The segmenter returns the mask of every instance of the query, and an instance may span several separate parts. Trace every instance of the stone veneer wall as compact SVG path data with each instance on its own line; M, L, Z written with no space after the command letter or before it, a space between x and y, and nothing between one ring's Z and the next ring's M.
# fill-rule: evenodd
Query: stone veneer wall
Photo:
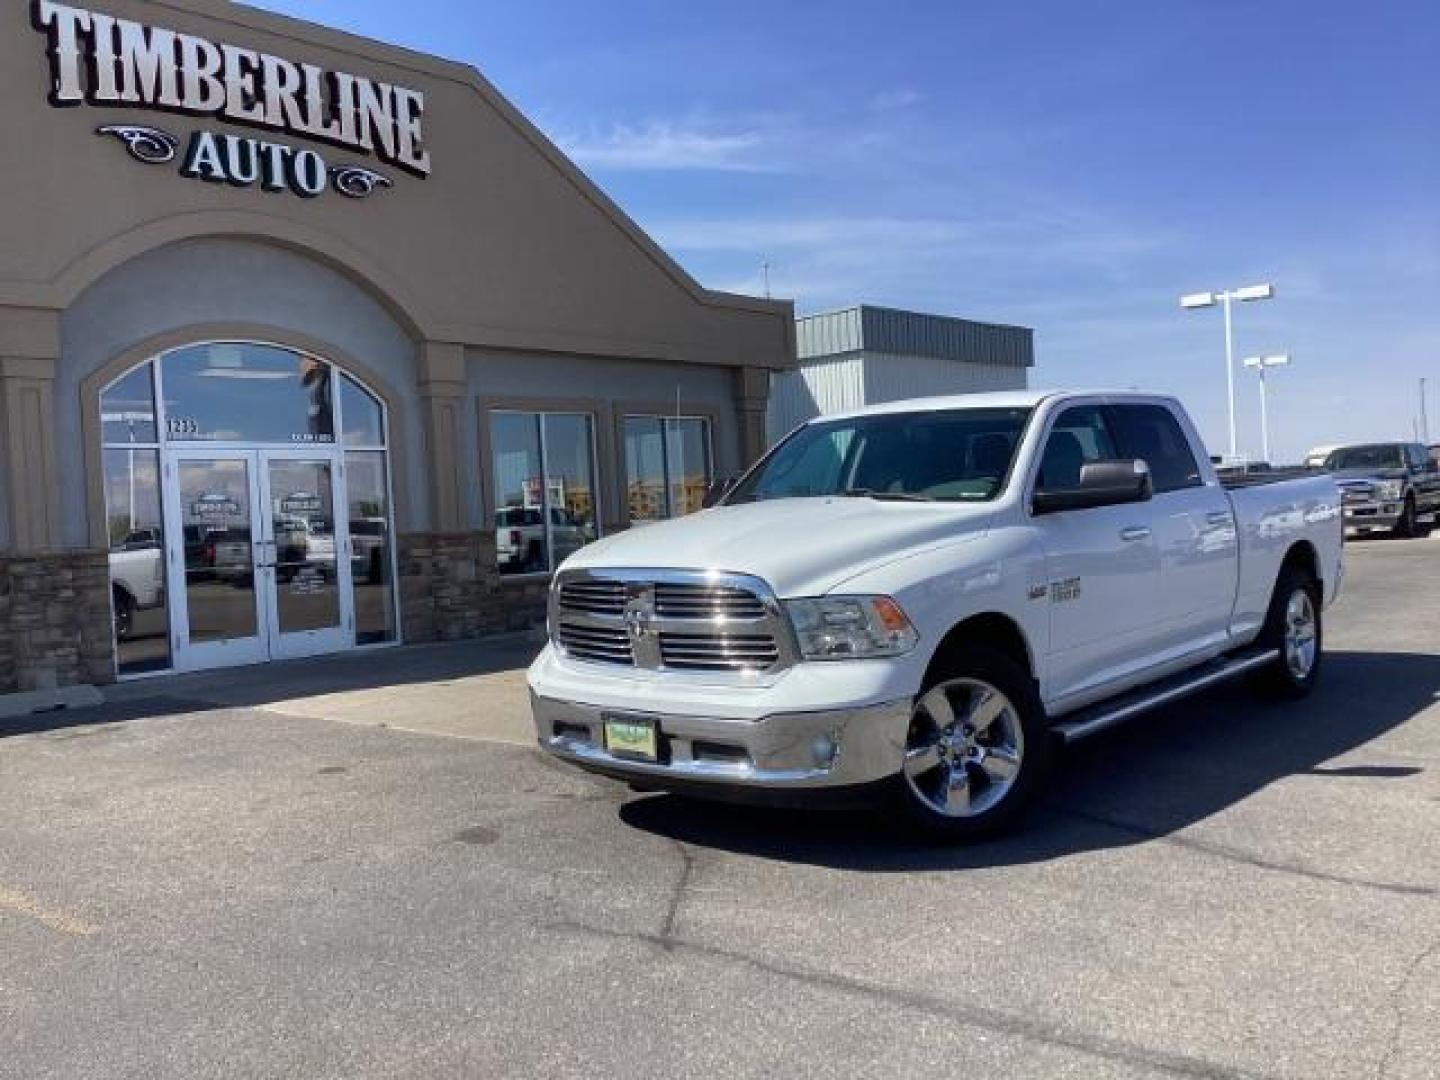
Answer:
M517 582L501 578L497 570L493 532L470 532L457 534L412 534L399 537L399 560L401 617L404 640L409 643L458 640L527 629L544 623L548 580L532 579Z
M108 560L106 552L69 552L60 554L0 557L0 692L25 691L80 684L113 682L115 677L113 633Z
M78 552L48 555L0 557L0 693L83 684L107 684L116 680L108 558L106 552ZM478 532L461 534L417 534L401 537L399 553L402 626L406 642L449 641L529 629L544 624L548 580L504 581L496 569L493 533Z

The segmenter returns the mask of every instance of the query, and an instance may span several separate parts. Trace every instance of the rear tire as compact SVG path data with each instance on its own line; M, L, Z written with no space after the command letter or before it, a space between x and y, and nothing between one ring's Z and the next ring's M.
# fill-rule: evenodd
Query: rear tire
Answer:
M1290 564L1281 570L1262 631L1256 643L1260 648L1278 650L1276 661L1257 672L1254 681L1256 688L1267 696L1284 700L1298 700L1308 695L1317 681L1323 658L1323 622L1321 608L1322 598L1319 584L1307 569Z
M127 641L133 631L136 606L134 599L126 592L119 588L112 589L113 601L114 631L117 642Z
M955 662L932 674L914 703L902 772L895 780L895 797L913 830L930 839L957 844L992 837L1014 826L1034 802L1054 758L1055 742L1032 678L1007 655L978 646L966 647Z

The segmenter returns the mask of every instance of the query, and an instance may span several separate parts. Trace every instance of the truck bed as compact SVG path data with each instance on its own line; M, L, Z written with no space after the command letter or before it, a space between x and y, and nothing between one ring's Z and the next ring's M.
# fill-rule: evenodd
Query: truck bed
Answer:
M1219 476L1221 486L1227 490L1232 490L1262 486L1284 481L1314 476L1323 475L1323 470L1299 466L1291 466L1238 476Z

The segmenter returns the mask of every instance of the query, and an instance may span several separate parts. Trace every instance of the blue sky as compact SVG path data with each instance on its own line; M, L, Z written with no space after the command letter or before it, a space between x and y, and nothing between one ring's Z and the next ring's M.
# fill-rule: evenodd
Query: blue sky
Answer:
M262 6L474 64L704 284L758 294L768 261L774 295L794 298L801 313L862 301L1033 326L1037 332L1036 386L1133 385L1181 394L1218 452L1225 432L1223 341L1219 311L1181 313L1176 299L1182 293L1273 280L1278 298L1237 308L1237 355L1290 351L1295 365L1271 379L1275 457L1294 457L1316 442L1409 436L1418 408L1418 378L1429 376L1431 440L1440 440L1440 3L1430 0L1027 2L577 2L449 0L270 0ZM1257 393L1252 375L1237 373L1241 447L1259 454Z

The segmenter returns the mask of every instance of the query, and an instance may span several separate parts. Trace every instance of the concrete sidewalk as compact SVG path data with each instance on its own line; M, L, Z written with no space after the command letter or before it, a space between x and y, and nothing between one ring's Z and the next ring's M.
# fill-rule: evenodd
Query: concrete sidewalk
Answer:
M284 715L527 746L534 741L523 672L541 646L533 637L525 635L479 641L398 647L216 671L142 679L104 688L106 703L183 702L187 707L252 708Z

